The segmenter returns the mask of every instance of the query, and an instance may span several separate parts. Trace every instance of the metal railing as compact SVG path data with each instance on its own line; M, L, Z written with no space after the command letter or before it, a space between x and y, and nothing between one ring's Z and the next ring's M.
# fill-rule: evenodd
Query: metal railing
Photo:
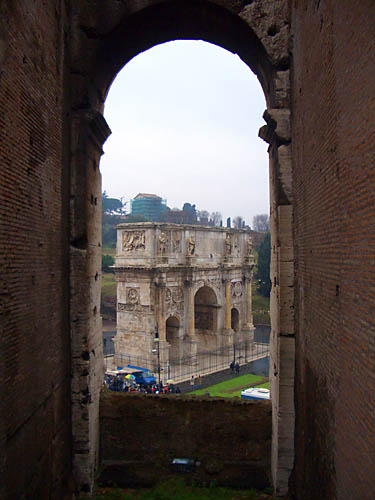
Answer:
M192 377L208 375L228 368L232 362L241 366L262 358L269 356L270 347L268 343L244 342L240 342L229 346L221 347L215 350L211 350L201 351L194 356L177 357L171 358L168 361L160 360L160 367L161 377L163 381L172 380L176 383L188 380ZM138 356L123 354L116 354L115 359L116 365L124 367L131 365L150 369L155 375L158 371L158 362L156 358L152 361L148 358ZM113 363L113 358L109 357L105 357L105 364L107 369L109 366L109 362Z

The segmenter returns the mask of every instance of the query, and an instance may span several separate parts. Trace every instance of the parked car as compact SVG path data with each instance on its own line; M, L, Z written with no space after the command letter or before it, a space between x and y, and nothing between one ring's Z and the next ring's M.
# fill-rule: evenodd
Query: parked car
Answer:
M269 400L270 398L270 392L268 389L264 388L256 388L252 387L250 388L242 391L241 394L241 398L244 399L255 399L260 400L260 399L264 400L265 399Z
M156 378L155 378L150 370L145 368L128 365L127 369L128 368L132 369L132 375L134 375L136 383L144 387L147 386L151 386L156 383Z

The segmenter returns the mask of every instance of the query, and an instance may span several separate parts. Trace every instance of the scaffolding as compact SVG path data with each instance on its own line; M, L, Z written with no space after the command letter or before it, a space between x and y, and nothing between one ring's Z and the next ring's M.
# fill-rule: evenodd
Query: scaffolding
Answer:
M156 222L161 221L162 215L165 211L167 207L167 200L160 197L154 194L140 193L134 198L130 201L131 211L131 215L142 215L150 221Z

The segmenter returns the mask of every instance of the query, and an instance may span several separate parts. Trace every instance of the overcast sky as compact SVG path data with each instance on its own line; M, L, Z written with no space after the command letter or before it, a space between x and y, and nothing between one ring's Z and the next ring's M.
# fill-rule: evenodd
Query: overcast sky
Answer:
M269 213L268 166L267 144L258 138L258 128L264 124L262 117L265 107L265 102L261 87L254 74L238 57L217 46L199 41L177 41L156 46L132 59L116 77L106 100L105 117L113 133L105 144L101 165L103 188L110 197L131 199L140 192L155 193L166 199L169 206L181 208L184 202L196 203L197 210L220 211L224 217L240 215L251 225L254 214Z

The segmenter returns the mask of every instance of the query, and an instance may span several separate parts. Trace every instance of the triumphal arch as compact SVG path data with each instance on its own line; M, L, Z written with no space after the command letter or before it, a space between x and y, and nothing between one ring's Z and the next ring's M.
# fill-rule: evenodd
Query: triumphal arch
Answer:
M117 334L115 338L115 363L122 364L136 360L152 370L155 366L155 338L158 343L159 356L162 366L176 366L181 359L195 359L197 372L208 370L198 363L204 363L203 353L216 352L235 343L253 342L254 334L251 288L254 263L251 238L246 230L215 227L158 223L135 223L131 224L120 224L117 228L117 249L115 263L117 287ZM173 379L182 380L187 371L182 369L182 373L174 371ZM163 380L169 378L166 369L162 375Z

